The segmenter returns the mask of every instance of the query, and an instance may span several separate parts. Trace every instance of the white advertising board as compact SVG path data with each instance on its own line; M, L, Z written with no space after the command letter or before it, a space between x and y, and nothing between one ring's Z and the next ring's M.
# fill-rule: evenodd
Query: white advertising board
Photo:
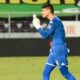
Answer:
M64 29L65 29L66 37L80 37L80 21L63 21Z

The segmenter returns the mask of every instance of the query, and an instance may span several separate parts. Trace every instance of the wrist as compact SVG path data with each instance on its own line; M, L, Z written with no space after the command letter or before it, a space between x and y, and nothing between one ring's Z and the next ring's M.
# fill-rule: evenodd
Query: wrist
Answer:
M37 24L39 25L35 25L34 27L38 30L41 26L42 25Z

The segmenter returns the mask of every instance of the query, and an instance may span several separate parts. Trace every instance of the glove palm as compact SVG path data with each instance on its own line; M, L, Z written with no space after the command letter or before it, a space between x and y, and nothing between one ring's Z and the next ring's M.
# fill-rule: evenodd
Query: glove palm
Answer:
M35 14L34 16L33 14L33 21L32 21L35 28L38 29L39 29L41 25L40 26L40 21Z

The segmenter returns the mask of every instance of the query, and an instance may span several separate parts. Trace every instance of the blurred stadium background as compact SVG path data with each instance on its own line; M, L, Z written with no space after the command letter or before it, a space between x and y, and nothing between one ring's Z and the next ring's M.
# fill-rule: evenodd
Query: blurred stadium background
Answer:
M49 21L47 19L43 19L41 16L41 6L45 3L49 3L49 2L54 5L56 15L59 16L62 21L63 22L66 34L66 39L67 45L69 49L69 57L70 69L75 76L76 76L77 80L80 80L80 69L79 71L80 65L80 1L78 0L0 0L0 73L0 80L37 80L41 80L42 74L42 70L47 57L49 53L49 49L50 47L49 45L50 39L48 40L44 40L36 30L33 26L32 21L32 14L36 13L40 19L43 26L45 26L47 25ZM58 73L60 72L57 69L52 73L51 80L66 80Z

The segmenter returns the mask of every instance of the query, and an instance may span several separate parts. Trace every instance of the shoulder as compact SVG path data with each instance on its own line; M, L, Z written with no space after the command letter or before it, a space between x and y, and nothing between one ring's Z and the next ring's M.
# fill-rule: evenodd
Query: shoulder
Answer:
M57 16L55 16L53 20L55 23L55 21L60 22L61 22L61 19Z
M63 25L62 21L61 20L58 16L55 16L55 17L53 21L56 25Z

